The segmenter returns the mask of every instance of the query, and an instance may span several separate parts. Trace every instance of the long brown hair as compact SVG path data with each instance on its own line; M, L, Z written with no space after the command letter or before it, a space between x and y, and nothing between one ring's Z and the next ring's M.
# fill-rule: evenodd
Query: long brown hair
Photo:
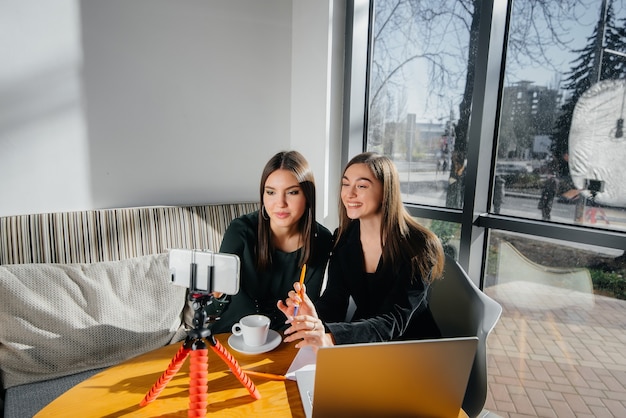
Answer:
M259 213L257 251L257 267L262 271L267 270L272 261L271 256L273 248L272 239L272 234L269 217L264 213L263 200L267 178L273 173L280 169L291 172L298 181L306 200L305 212L299 222L298 227L302 236L303 248L299 262L299 267L308 262L312 252L312 241L315 224L316 188L313 174L306 159L298 151L281 151L273 156L266 164L261 177L259 190L261 206Z
M395 164L387 157L369 152L358 155L351 159L344 169L343 175L350 166L357 164L364 164L368 166L375 178L379 180L383 187L383 193L381 205L382 215L381 232L382 257L384 265L394 265L404 258L410 259L413 271L419 272L423 280L430 282L442 276L444 261L444 254L440 240L435 234L420 224L408 213L403 204L400 189L399 176ZM345 207L340 198L339 211L339 226L336 242L340 241L341 236L345 233L352 220L348 218Z

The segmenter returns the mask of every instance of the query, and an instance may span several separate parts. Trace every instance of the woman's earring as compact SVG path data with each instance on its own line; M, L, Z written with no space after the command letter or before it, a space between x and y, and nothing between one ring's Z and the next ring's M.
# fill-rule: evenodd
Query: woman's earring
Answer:
M264 205L262 205L261 214L262 218L265 220L270 220L269 215L268 215Z

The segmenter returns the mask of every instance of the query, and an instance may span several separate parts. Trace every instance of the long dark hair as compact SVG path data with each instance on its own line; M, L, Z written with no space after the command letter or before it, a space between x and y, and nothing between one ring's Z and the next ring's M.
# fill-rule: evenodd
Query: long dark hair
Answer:
M350 166L361 163L367 165L376 179L382 183L383 193L381 205L382 215L381 231L382 257L384 264L396 265L403 258L410 260L414 272L419 272L423 280L431 282L442 275L444 263L444 255L441 243L437 236L414 219L405 208L402 201L399 178L395 164L387 157L369 152L358 155L351 159L344 169L343 175ZM336 242L338 242L352 221L347 215L345 207L339 198L339 226Z
M283 151L274 155L267 163L263 171L260 182L260 196L261 208L259 212L257 254L257 267L263 271L268 269L272 261L271 256L273 248L272 239L272 234L269 217L264 213L263 200L267 178L274 172L280 169L290 171L298 181L306 200L305 212L299 222L299 231L302 235L303 249L299 262L299 267L308 262L312 253L312 242L315 224L316 188L313 174L306 159L298 151Z

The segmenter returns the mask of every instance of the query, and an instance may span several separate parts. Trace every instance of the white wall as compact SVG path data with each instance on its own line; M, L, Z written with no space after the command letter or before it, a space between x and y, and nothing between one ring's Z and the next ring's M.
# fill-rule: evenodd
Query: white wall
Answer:
M60 0L4 0L0 5L0 16L18 17L39 28L38 40L56 36L58 23L43 24L60 13L41 13L42 4L64 5L77 19L78 48L55 58L74 85L73 99L60 111L23 112L5 123L0 118L0 216L16 214L148 205L193 204L257 200L259 175L268 158L281 149L299 149L313 166L318 186L318 214L332 228L336 217L336 162L339 157L341 96L330 94L341 90L344 1L324 0L184 0L84 1ZM34 77L0 77L0 109L12 107L5 93L10 90L21 99ZM12 42L0 43L0 61L16 50L33 55L26 48L37 41L18 22ZM23 100L29 103L50 94L52 87L45 87ZM39 67L40 78L50 79L50 65ZM332 27L342 36L333 39Z
M38 1L34 0L3 0L0 4L0 189L0 216L34 212L40 212L89 207L91 200L89 189L89 161L84 112L81 97L80 65L82 61L80 38L80 28L77 24L79 9L75 0Z
M345 1L329 1L293 0L292 52L291 127L292 147L302 152L308 159L316 176L317 196L317 219L332 230L337 226L338 211L337 207L341 169L341 146L340 142L342 127L344 37L345 27Z

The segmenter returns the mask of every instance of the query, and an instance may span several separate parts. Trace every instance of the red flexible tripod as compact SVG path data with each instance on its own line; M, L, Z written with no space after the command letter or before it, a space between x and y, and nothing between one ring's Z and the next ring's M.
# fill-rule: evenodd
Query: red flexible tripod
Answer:
M190 330L183 344L173 358L165 371L148 392L140 403L141 408L154 401L180 369L187 357L191 355L189 391L189 402L188 417L205 417L208 403L208 386L207 382L208 370L208 351L206 341L213 350L228 366L231 371L248 391L253 398L260 399L261 395L254 384L241 368L236 360L212 334L210 327L205 327L206 323L215 323L217 317L208 317L204 309L208 301L213 299L213 295L193 294L189 298L194 301L195 312L193 321L194 329Z

